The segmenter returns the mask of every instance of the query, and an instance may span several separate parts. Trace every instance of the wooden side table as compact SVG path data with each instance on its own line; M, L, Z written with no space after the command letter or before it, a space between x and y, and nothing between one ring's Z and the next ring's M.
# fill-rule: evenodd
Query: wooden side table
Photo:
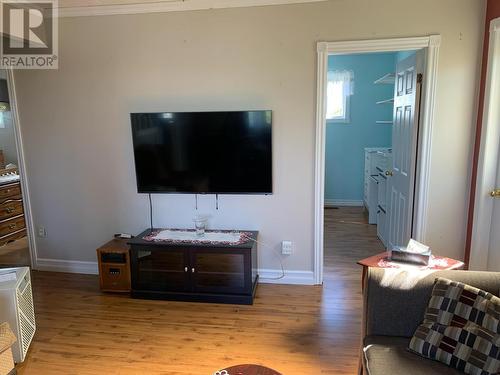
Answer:
M215 372L216 375L275 375L281 375L280 373L272 369L263 366L251 364L246 364L242 365L239 365L226 368L226 369Z
M120 239L116 238L108 242L96 250L97 252L98 264L100 280L100 287L102 291L111 292L130 292L131 288L130 265L130 259L128 239Z
M445 257L432 255L431 260L428 266L398 262L392 262L390 259L390 253L387 251L358 261L357 264L363 266L362 281L362 286L364 286L368 268L370 267L392 269L403 269L419 271L418 270L424 271L427 270L448 270L463 269L465 263L454 259Z

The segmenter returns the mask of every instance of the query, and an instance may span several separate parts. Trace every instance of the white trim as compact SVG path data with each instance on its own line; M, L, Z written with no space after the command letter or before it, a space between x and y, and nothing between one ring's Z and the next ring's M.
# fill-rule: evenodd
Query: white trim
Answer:
M316 284L321 284L323 280L323 227L325 156L325 110L326 90L325 85L328 66L328 54L342 54L376 52L392 52L427 48L427 64L424 77L425 87L423 94L421 130L422 134L421 142L419 146L420 153L418 163L419 167L418 174L419 180L417 185L416 210L418 219L414 227L414 238L425 243L426 235L426 227L428 208L428 197L431 157L431 145L434 114L439 47L441 40L440 34L422 37L403 38L334 42L317 42L317 98L316 121L315 169L314 230L314 279Z
M23 206L27 232L28 243L31 261L31 267L36 269L38 256L37 253L36 239L31 205L29 185L24 152L22 135L17 103L17 98L14 75L12 69L6 69L10 103L11 111L13 122L17 154L18 158L18 168L20 176L20 182L22 187L23 197Z
M73 7L59 7L59 17L101 16L106 15L131 14L170 12L201 10L244 7L282 5L302 3L308 3L325 1L327 0L182 0L180 1L162 1L151 3L141 3L133 4L111 5L77 6Z
M420 154L417 161L415 203L413 237L424 244L427 238L428 200L428 195L430 183L430 177L433 127L435 116L435 106L437 87L438 61L439 49L441 38L439 35L433 35L429 37L429 46L427 47L426 64L423 86L422 96L420 130L420 137L418 146Z
M43 271L60 272L73 273L98 275L98 266L97 262L81 261L75 261L55 259L39 258L37 261L37 270Z
M496 181L497 166L500 152L499 146L500 128L498 103L500 99L500 91L497 86L500 81L500 39L500 17L491 21L490 26L490 32L487 67L482 126L475 195L469 269L476 270L488 270L488 257L494 201L488 194L495 187Z
M75 261L43 258L39 258L37 270L44 271L99 275L98 262L84 261ZM285 270L285 276L281 278L282 274L281 269L258 269L259 279L259 283L280 284L309 285L314 285L313 271L291 271Z
M321 284L323 280L323 261L324 239L323 231L324 219L324 189L325 167L325 145L326 137L325 133L326 123L326 89L328 65L328 51L329 43L323 42L319 42L317 46L317 90L316 121L315 173L314 222L314 283Z
M285 270L285 276L282 278L278 278L283 275L281 269L258 269L259 279L258 283L277 284L282 284L305 285L315 285L314 276L313 271L291 271Z
M433 35L429 36L420 37L398 38L365 40L330 42L318 42L318 51L322 51L328 54L349 54L358 53L381 52L393 52L414 50L426 48L435 43L440 44L440 35Z
M353 200L333 199L325 199L324 202L324 207L345 206L352 206L359 207L364 206L364 201L362 200Z

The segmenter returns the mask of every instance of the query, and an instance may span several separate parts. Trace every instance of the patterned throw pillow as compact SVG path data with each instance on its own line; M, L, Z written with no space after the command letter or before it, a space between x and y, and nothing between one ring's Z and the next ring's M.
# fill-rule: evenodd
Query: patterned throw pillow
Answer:
M442 362L468 374L477 375L491 375L500 373L500 327L499 323L500 313L500 298L492 294L465 284L438 277L435 283L430 301L426 310L423 323L417 328L409 345L410 350L425 357Z

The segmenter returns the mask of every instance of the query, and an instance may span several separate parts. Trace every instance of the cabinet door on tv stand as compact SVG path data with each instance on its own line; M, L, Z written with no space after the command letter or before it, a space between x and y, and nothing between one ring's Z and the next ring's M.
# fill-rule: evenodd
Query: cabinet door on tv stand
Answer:
M145 247L141 248L134 248L131 250L132 254L132 286L134 290L161 291L174 291L179 292L188 291L190 288L189 251L184 248L164 248Z
M192 272L191 279L192 287L194 292L216 293L229 294L252 294L251 272L247 272L251 267L251 260L249 252L241 249L213 248L193 248L191 251L191 258Z

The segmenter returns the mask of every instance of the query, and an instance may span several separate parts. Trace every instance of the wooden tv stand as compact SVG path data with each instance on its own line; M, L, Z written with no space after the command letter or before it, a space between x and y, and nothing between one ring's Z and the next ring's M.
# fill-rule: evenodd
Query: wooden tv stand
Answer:
M257 267L257 241L258 231L245 231L253 239L238 245L191 243L179 243L147 241L142 238L152 233L150 228L129 241L130 249L131 279L131 296L135 298L158 299L207 302L243 304L252 304L258 280Z

